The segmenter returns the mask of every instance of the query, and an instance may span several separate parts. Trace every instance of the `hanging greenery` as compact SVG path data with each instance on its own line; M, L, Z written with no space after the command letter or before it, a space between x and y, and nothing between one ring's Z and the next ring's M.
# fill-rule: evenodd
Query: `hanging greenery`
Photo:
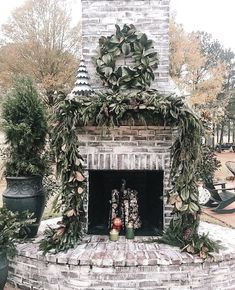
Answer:
M127 25L125 24L122 29L116 24L116 33L108 37L101 37L99 41L99 54L98 58L93 58L96 65L96 71L105 85L114 90L135 88L136 89L145 89L146 87L150 87L151 83L154 79L153 68L157 66L158 62L158 58L157 54L154 50L153 41L149 39L146 34L137 31L134 25ZM118 66L117 61L120 57L123 61L123 65ZM128 62L132 62L132 64L128 66Z
M61 203L64 208L62 221L57 229L48 229L40 248L45 252L51 249L58 251L65 250L75 246L82 236L85 227L84 220L83 200L86 194L86 180L82 163L82 158L78 151L78 142L75 127L89 125L105 126L118 126L122 124L165 125L177 128L177 136L171 149L172 157L170 178L171 188L168 192L168 201L173 207L173 219L160 241L176 245L191 253L198 253L204 259L210 251L217 249L217 244L213 242L205 235L199 237L198 230L200 207L198 201L198 192L196 184L196 170L201 158L201 139L203 126L197 115L188 108L179 97L161 95L155 90L145 89L151 83L146 81L143 71L147 71L152 74L151 65L156 63L156 54L148 54L152 45L145 35L137 32L133 25L124 25L122 30L116 25L116 35L100 39L100 56L96 61L98 73L110 90L94 93L89 97L80 97L75 99L65 100L59 105L54 131L54 138L53 143L57 161L57 168L62 180L62 186ZM126 78L123 74L127 67L116 68L115 63L116 57L122 54L126 57L130 53L135 58L138 64L133 70L134 75L130 72ZM141 89L140 91L123 91L123 87ZM146 65L139 59L146 56L149 61ZM141 45L143 46L137 54L137 47Z
M62 99L58 106L54 122L52 146L55 150L55 155L57 167L57 173L61 180L62 186L60 200L60 206L63 210L62 221L58 223L57 229L51 228L46 229L45 236L40 245L40 249L45 253L52 249L56 252L60 251L64 251L75 246L84 234L85 223L84 218L83 200L86 193L86 179L84 175L84 170L82 164L82 158L79 153L76 129L79 119L76 102L64 99L66 97L61 95Z

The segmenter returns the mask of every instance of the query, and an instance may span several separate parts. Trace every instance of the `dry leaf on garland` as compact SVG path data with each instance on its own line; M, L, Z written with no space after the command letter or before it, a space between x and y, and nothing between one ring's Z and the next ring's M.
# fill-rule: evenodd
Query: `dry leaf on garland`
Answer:
M75 176L74 176L76 180L80 181L81 182L85 180L85 178L78 170L76 173L75 171Z
M208 253L201 250L199 254L199 255L202 259L206 259L208 255Z
M76 216L77 215L75 210L73 209L70 210L66 212L66 216L69 217Z
M66 144L64 144L61 148L62 151L65 151L66 147Z
M168 201L171 205L175 204L177 197L178 196L180 196L176 193L175 193L171 195L170 194L169 201Z
M181 200L180 196L177 196L176 200L175 205L178 211L179 210L180 210L183 204L182 199Z
M65 230L65 226L63 225L64 226L61 225L56 231L54 235L55 237L58 236L62 236L64 234Z
M83 193L84 189L81 187L79 187L77 191L79 194Z
M190 253L194 254L195 252L195 250L193 246L191 245L187 245L186 250L189 254Z

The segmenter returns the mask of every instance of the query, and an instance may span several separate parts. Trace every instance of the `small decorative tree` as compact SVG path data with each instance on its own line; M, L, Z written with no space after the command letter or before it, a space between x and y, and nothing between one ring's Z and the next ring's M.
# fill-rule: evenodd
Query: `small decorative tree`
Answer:
M47 127L47 122L45 112L39 96L30 78L24 77L17 80L9 97L3 105L4 130L9 151L9 155L6 164L5 172L7 184L7 188L3 194L3 200L9 210L22 212L27 210L34 214L36 221L31 227L31 231L29 233L29 237L33 237L36 235L45 205L45 195L42 186L42 178L48 167L48 162L44 150L46 141Z
M9 157L6 163L5 176L31 176L38 175L43 176L47 168L48 164L44 156L44 149L46 140L47 128L47 122L45 112L36 89L34 88L32 80L26 77L17 80L10 95L3 105L4 130L6 137L6 142L9 146Z

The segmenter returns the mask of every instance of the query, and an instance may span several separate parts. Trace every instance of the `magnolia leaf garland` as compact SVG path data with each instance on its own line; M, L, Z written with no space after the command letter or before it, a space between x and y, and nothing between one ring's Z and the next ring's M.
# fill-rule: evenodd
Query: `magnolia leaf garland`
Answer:
M111 91L101 92L96 96L92 102L88 102L87 98L79 100L78 107L78 113L83 124L86 125L85 121L89 119L91 125L116 125L118 126L122 124L121 122L132 119L133 122L143 120L143 124L155 125L163 123L178 129L177 137L171 151L172 153L172 163L170 179L172 184L171 189L168 193L168 202L174 206L174 213L182 213L193 214L199 212L200 208L198 204L198 193L195 178L196 165L200 161L201 153L201 139L203 127L201 122L195 113L186 106L181 99L174 96L167 96L159 94L156 90L149 90L142 92L127 93L121 92L115 92Z
M45 231L45 237L42 241L40 247L44 253L52 249L56 252L66 250L75 246L81 239L84 232L85 225L84 220L83 200L86 193L86 179L84 175L84 170L82 164L82 157L79 153L78 148L78 142L76 128L78 121L77 108L77 104L72 101L67 100L63 100L57 109L57 113L55 123L52 145L55 150L55 154L57 167L57 173L61 179L62 183L61 198L61 206L63 209L63 216L58 227L54 229L50 228Z
M143 90L150 86L154 78L153 68L157 67L158 63L158 57L157 52L154 51L153 42L143 33L137 31L134 25L127 25L125 24L122 29L116 24L116 33L107 37L101 37L99 41L99 54L98 58L94 58L97 73L103 82L105 86L107 86L115 91L121 89L131 89L131 88ZM123 60L123 65L118 66L117 62L118 58ZM128 61L133 64L128 65Z
M78 101L78 113L81 119L81 124L86 125L88 119L90 124L104 126L121 125L124 121L133 120L133 126L136 121L143 121L143 124L154 125L165 124L177 129L177 136L171 150L172 157L170 178L171 188L168 192L168 201L173 207L173 213L177 215L171 222L169 227L161 239L162 242L179 246L186 251L191 251L203 258L207 257L211 251L216 251L220 248L217 243L210 240L207 236L198 234L198 229L200 213L200 207L198 201L198 192L196 184L196 169L201 157L201 137L203 133L203 126L198 116L185 105L181 99L174 96L167 96L159 94L156 90L151 90L134 93L114 92L110 90L98 93L96 96L92 96L93 100L85 98Z

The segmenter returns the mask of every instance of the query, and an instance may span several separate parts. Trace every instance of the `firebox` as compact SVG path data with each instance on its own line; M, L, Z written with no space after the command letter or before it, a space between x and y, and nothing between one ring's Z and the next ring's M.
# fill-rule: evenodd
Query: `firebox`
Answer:
M136 235L158 235L163 229L163 178L164 174L163 170L89 170L89 190L88 213L88 233L93 234L107 234L110 226L110 221L112 218L112 192L116 190L119 195L123 194L121 187L123 186L123 181L125 181L125 192L135 192L137 203L135 202L134 197L128 197L128 202L134 206L135 218L138 218L138 225L135 231ZM122 203L123 197L120 196L119 203ZM125 225L125 221L123 221L123 228Z

